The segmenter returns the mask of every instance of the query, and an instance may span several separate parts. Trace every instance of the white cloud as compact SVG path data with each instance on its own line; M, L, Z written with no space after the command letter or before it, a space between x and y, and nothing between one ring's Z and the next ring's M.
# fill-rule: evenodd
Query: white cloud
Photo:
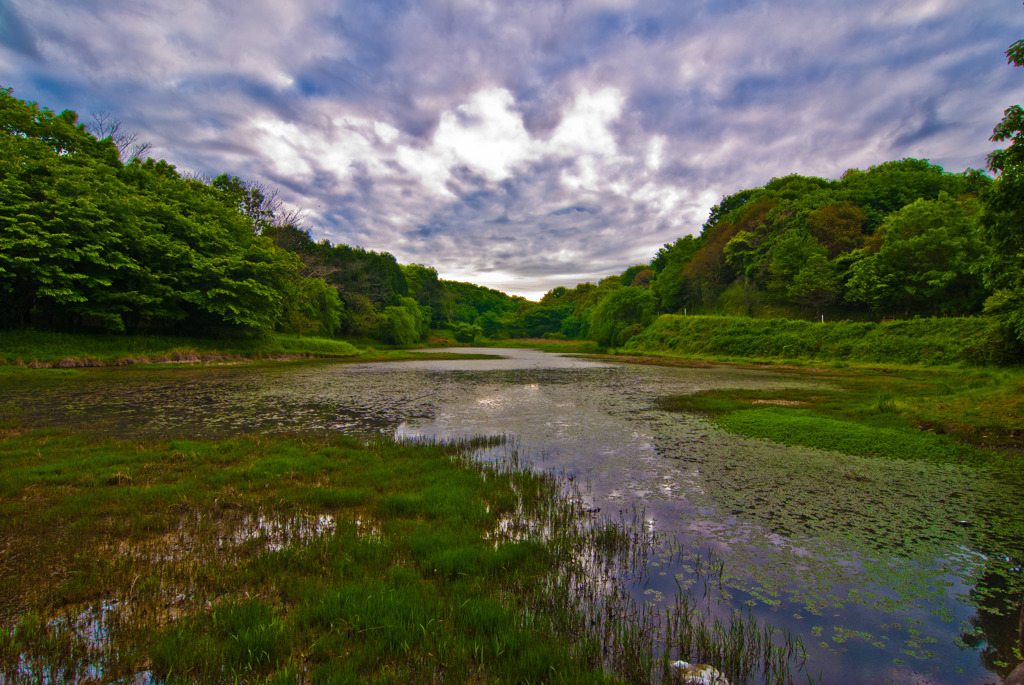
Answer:
M534 156L534 145L523 124L522 117L509 108L514 104L512 96L506 89L493 89L475 93L466 104L460 105L456 110L443 113L432 142L441 154L446 154L482 172L492 181L499 181L509 177L514 167Z
M406 169L418 177L424 188L443 198L454 200L456 196L445 186L450 174L451 159L442 154L438 154L431 150L418 149L407 146L400 146L397 150L397 160Z
M264 158L269 160L279 174L297 177L307 176L312 170L303 157L303 151L298 146L303 142L309 140L307 136L294 125L274 119L258 119L253 122L258 148Z
M577 95L573 107L563 116L550 141L554 149L565 154L573 153L610 156L617 153L617 144L614 137L608 126L620 117L624 101L623 95L617 88L607 87L593 93L586 89Z
M661 168L664 155L664 150L666 141L666 137L661 135L656 135L651 138L647 148L646 163L648 170L652 171L656 171Z

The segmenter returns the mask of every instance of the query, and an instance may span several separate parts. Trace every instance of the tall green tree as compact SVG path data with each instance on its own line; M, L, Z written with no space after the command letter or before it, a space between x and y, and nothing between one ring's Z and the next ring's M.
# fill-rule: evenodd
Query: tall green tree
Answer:
M412 345L425 339L429 331L429 324L428 313L412 297L400 297L398 305L385 307L379 321L380 328L379 337L393 344L407 346Z
M150 160L123 165L111 139L96 140L69 110L58 115L13 97L10 90L0 90L0 306L8 325L99 326L115 332L145 327L210 333L230 330L254 332L271 331L278 323L296 276L297 260L254 232L253 225L225 192L200 182L181 178L170 164Z
M822 306L829 304L835 300L839 292L839 280L832 265L822 254L813 254L806 263L797 273L788 289L789 298L799 304L813 308L816 315L820 315Z
M876 312L908 315L912 313L937 314L979 311L985 292L975 267L987 257L987 249L978 230L979 202L972 199L959 201L942 192L937 200L921 199L888 216L880 229L881 241L878 251L855 263L850 270L847 300L869 304Z
M438 277L436 269L418 263L400 266L407 283L409 295L425 308L430 318L431 325L440 329L447 317L444 296L444 289Z
M987 240L992 249L991 260L984 274L986 284L994 290L986 305L986 310L998 317L1014 332L1019 340L1024 341L1024 108L1015 104L1007 109L1001 122L995 127L991 140L995 142L1010 141L1010 145L991 153L988 158L988 167L999 176L984 195L986 207L981 222ZM1024 66L1024 39L1012 44L1007 51L1008 63L1018 67Z
M865 236L862 231L867 221L866 217L859 207L849 202L843 202L830 205L814 211L809 214L806 221L808 230L828 251L830 259L841 254L860 247L864 244Z
M655 273L650 286L657 299L662 312L677 312L693 305L691 294L686 276L686 269L693 257L703 247L705 240L690 235L682 237L660 249L651 263L652 269Z
M601 345L622 345L631 337L640 332L654 320L657 303L655 297L646 289L634 286L617 288L609 294L595 307L591 316L590 331L594 339Z

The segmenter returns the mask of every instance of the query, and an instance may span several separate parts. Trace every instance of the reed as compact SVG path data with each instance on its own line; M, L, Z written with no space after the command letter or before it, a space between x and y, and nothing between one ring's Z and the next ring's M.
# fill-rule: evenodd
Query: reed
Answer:
M667 659L709 657L733 682L791 682L801 655L795 641L747 617L718 624L709 617L722 609L684 595L665 609L643 599L652 555L683 554L654 532L637 509L603 517L589 510L574 481L531 469L515 443L500 436L445 443L401 443L382 436L363 441L338 435L250 436L219 441L125 442L21 427L0 439L0 538L9 552L0 568L0 682L140 679L161 682L549 682L679 682ZM702 563L690 587L720 584L721 565Z

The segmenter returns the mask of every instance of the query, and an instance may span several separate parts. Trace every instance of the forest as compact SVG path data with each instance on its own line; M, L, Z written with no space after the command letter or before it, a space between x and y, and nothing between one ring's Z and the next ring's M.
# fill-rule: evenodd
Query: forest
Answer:
M402 346L426 340L430 329L472 322L484 314L501 318L525 301L474 285L441 281L434 269L419 265L400 265L391 254L316 240L273 200L276 193L226 174L210 179L182 176L167 161L127 159L112 135L99 140L71 110L58 114L18 99L6 88L0 97L0 327L34 327L59 330L101 330L124 333L182 331L205 336L257 335L273 331L326 336L363 336Z
M991 139L1012 144L989 155L989 168L995 179L976 169L953 174L923 159L904 159L846 171L838 180L792 174L728 195L712 208L699 236L686 235L661 248L650 260L598 281L552 289L537 303L476 285L442 280L430 265L399 264L392 254L314 239L296 213L283 211L274 191L225 173L212 179L182 175L167 161L139 158L145 146L128 146L112 131L80 123L74 111L52 112L0 88L0 327L129 333L183 331L202 336L256 336L270 332L371 339L394 345L411 346L438 335L459 341L514 338L590 339L605 347L619 347L646 330L660 314L710 314L789 319L871 321L925 317L995 317L1011 337L1024 342L1024 177L1024 144L1019 144L1024 117L1021 107L1010 107ZM1006 53L1014 65L1023 63L1020 42Z

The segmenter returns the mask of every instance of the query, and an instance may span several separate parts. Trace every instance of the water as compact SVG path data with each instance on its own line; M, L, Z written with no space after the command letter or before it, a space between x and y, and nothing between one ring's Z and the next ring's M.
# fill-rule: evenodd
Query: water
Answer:
M13 400L23 407L26 419L125 436L216 437L251 431L338 430L357 433L391 432L398 436L451 438L488 434L508 434L538 467L564 472L587 484L591 504L610 514L639 504L651 524L689 549L709 551L725 560L725 583L715 591L735 607L751 607L756 616L801 634L809 652L807 671L829 683L997 683L995 661L1012 653L1019 591L1024 553L1019 524L1024 518L1020 487L965 468L863 458L781 446L725 434L700 417L659 411L656 398L714 388L805 387L825 383L804 375L724 367L676 368L604 363L524 350L462 350L502 354L497 360L436 360L365 364L300 364L271 367L175 368L164 370L95 369L61 379L13 381L0 391L0 402ZM687 568L681 562L653 567L647 597L671 597Z

